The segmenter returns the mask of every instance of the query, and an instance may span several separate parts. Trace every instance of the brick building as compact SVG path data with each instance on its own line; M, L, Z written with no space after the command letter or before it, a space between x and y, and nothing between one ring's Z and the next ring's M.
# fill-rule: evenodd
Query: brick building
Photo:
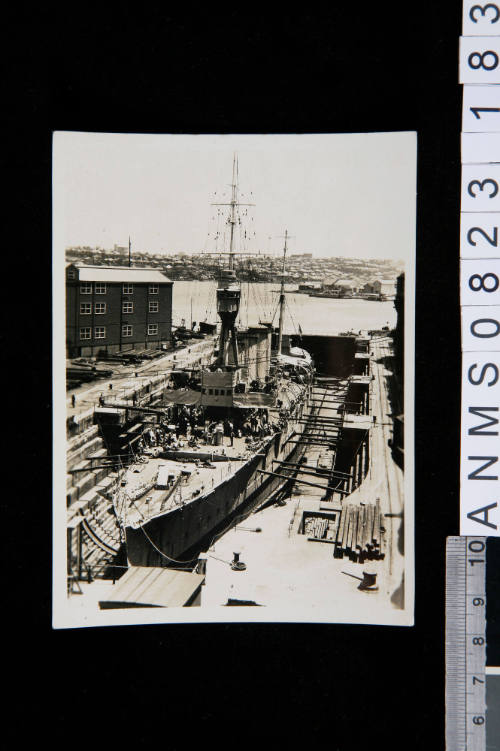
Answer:
M67 357L95 356L101 352L111 353L139 348L160 348L171 341L172 311L172 282L160 270L149 268L95 266L76 263L66 266L66 339Z

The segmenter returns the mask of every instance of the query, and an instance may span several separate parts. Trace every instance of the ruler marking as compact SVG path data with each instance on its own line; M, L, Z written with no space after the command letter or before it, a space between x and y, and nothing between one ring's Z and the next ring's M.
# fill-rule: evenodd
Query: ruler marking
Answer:
M486 647L485 624L486 599L485 594L485 567L486 537L451 537L447 539L446 560L446 751L484 751L485 701L485 653ZM484 602L471 606L477 597Z

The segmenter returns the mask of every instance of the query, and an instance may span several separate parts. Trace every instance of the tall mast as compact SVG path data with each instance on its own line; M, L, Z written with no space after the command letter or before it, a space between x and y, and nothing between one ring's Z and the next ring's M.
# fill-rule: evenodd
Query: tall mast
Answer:
M131 242L130 235L128 241L129 239L128 245L129 247L128 262L129 267L131 267Z
M237 336L235 322L239 309L241 291L237 283L234 267L234 258L235 254L234 243L234 229L236 222L236 209L241 205L238 200L238 163L236 153L233 153L233 172L231 201L227 203L214 204L228 206L230 208L228 221L230 226L229 267L221 273L217 291L217 312L221 319L221 326L218 361L219 366L225 367L229 366L229 346L232 350L233 360L230 367L238 367L239 363Z
M287 244L288 234L286 229L284 238L285 240L283 254L283 259L281 279L280 296L279 334L278 335L278 357L282 352L282 345L283 323L284 317L285 295L284 287L285 269L286 258Z
M237 203L237 180L238 166L236 154L235 152L233 155L233 165L232 194L230 205L231 208L229 221L230 225L230 238L229 261L229 269L233 271L234 265L234 228L236 221L235 215Z
M237 154L233 153L233 177L231 185L232 190L230 202L217 202L210 204L213 206L224 206L230 208L229 215L227 221L230 226L230 246L228 252L224 251L223 255L229 255L229 264L228 269L234 271L234 257L236 254L234 246L235 237L234 236L234 228L237 222L236 215L237 208L241 206L253 206L256 204L250 203L241 203L238 198L238 161ZM219 255L216 251L215 255Z

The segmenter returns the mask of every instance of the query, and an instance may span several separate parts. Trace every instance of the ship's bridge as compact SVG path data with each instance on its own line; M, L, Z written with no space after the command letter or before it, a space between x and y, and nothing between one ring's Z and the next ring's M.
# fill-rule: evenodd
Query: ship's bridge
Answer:
M275 406L275 397L272 393L250 391L245 376L245 368L236 368L232 370L203 371L202 376L200 406L236 407L253 407L258 408Z
M228 370L219 369L215 371L203 371L202 376L201 389L202 393L201 398L201 404L205 406L225 406L230 407L233 403L233 395L236 384L241 380L240 369Z

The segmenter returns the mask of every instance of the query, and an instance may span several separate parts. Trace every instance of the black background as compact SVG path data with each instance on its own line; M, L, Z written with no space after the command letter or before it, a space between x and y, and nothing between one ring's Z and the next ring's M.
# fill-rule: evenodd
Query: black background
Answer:
M418 132L418 180L415 481L416 489L416 626L408 628L332 625L173 625L52 631L50 624L50 460L50 318L46 312L30 322L38 334L26 349L31 433L22 453L31 499L27 507L16 497L6 504L8 529L23 529L22 550L15 534L6 535L14 619L22 646L6 649L15 655L16 667L9 689L17 719L13 726L16 736L34 726L43 737L72 746L79 738L91 746L143 746L170 749L193 748L195 731L205 744L238 746L248 740L267 746L326 743L331 751L367 748L444 748L444 583L446 534L458 534L458 489L460 346L458 283L461 90L458 84L458 42L461 20L460 1L453 2L373 5L339 3L323 15L306 8L281 13L250 8L222 13L209 4L182 16L167 9L66 12L5 19L10 38L4 120L11 134L21 135L22 149L4 142L4 163L13 169L20 212L16 238L21 261L30 265L30 289L39 311L48 310L50 282L50 205L51 131L56 130L211 133L228 132L341 132L414 130Z
M487 623L486 635L487 639L486 662L487 666L496 667L500 666L500 599L498 596L500 577L500 538L489 538L487 545L487 555L486 562L487 566L486 585L486 593L487 611L486 615Z

